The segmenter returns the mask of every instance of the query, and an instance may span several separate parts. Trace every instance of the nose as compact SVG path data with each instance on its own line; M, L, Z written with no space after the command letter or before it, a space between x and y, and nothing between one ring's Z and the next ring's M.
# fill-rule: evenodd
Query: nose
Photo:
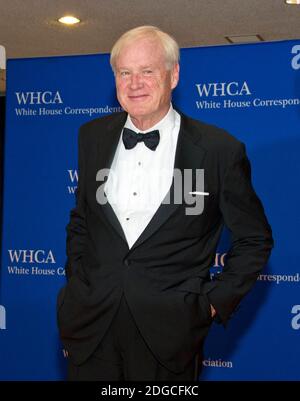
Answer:
M142 81L142 75L139 73L132 73L131 75L131 79L130 83L131 89L137 89L141 87L142 87L143 82Z

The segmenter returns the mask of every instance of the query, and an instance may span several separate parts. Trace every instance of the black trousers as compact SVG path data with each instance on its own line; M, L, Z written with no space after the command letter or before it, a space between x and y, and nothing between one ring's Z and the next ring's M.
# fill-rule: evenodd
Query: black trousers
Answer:
M127 304L124 295L121 300L119 309L115 316L111 325L94 354L84 363L80 366L76 366L69 362L68 379L71 381L197 381L200 373L200 367L199 354L195 356L185 371L179 374L170 371L159 363L143 339L135 323Z

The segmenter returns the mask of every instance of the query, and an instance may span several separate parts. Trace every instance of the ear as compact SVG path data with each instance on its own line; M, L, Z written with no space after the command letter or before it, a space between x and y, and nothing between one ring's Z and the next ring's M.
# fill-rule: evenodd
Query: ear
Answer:
M179 79L179 72L180 68L178 62L173 68L171 72L171 89L173 89L177 86Z

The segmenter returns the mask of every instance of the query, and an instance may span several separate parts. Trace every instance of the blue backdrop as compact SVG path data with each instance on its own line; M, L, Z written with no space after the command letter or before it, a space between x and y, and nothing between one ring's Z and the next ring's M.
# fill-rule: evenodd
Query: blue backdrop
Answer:
M79 126L90 119L121 110L115 98L113 74L110 69L108 55L79 56L9 60L7 68L7 107L6 118L4 220L1 267L0 332L0 380L61 380L65 378L66 356L58 337L55 306L57 291L64 283L66 225L74 202L74 193L77 183L77 134ZM223 127L245 143L252 166L253 183L263 203L274 234L275 247L269 263L259 278L254 290L242 301L240 308L226 329L214 323L206 343L201 380L300 380L299 361L300 307L298 253L299 197L300 99L300 41L280 42L185 49L181 50L181 80L173 95L175 105L190 116ZM211 274L221 270L228 247L228 233L224 232Z

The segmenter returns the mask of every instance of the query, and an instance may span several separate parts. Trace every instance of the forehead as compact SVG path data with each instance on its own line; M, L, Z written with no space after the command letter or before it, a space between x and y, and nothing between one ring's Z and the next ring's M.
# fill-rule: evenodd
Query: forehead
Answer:
M141 38L130 42L123 45L117 58L116 63L117 67L120 68L132 65L145 65L164 64L164 52L161 44L158 39L146 38Z

